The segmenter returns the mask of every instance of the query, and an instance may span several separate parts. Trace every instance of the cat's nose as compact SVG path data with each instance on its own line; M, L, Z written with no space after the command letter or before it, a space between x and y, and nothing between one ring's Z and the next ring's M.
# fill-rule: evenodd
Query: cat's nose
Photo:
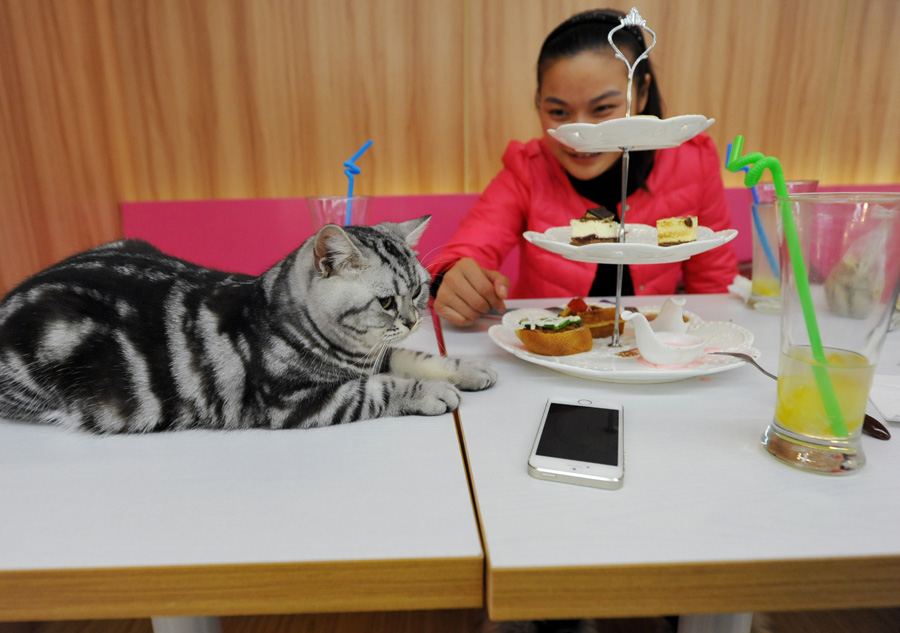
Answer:
M414 304L405 300L398 315L402 324L411 330L418 322L420 315Z

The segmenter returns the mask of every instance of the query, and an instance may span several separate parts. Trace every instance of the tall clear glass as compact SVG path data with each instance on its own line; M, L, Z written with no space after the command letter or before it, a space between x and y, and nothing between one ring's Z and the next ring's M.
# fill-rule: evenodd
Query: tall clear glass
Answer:
M335 224L339 226L354 225L365 225L370 196L354 196L350 198L346 196L315 196L306 198L311 215L314 230L318 230L327 224ZM348 218L348 207L350 211Z
M860 438L871 383L900 287L900 194L852 193L808 193L787 196L796 228L802 269L793 267L786 239L781 242L781 332L777 403L773 419L763 436L763 443L772 455L798 468L821 473L840 474L854 472L866 464Z
M752 215L752 252L751 293L747 304L752 308L764 311L777 312L780 308L779 251L780 253L774 183L770 182L761 182L756 185L755 190L759 203L756 204L751 190L747 191L751 195ZM808 193L817 191L818 180L799 180L786 182L788 193Z

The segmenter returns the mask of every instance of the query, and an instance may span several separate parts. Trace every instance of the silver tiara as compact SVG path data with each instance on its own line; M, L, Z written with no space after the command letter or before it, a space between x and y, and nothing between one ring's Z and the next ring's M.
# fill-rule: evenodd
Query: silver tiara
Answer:
M629 79L633 78L633 72L640 61L648 57L649 52L655 45L657 41L656 33L646 25L646 22L634 6L627 15L620 19L620 24L611 30L608 35L608 40L610 45L615 52L615 56L624 62L628 68L629 72ZM642 28L651 34L654 37L651 43L635 61L634 64L630 64L627 58L623 55L618 47L613 43L613 34L618 31L627 27L637 27Z

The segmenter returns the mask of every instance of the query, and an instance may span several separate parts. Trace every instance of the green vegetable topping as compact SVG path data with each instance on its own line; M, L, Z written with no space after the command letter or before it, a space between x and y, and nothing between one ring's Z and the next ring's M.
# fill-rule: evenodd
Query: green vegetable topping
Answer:
M534 319L522 319L519 323L521 329L552 331L558 331L572 325L580 325L582 321L581 317L575 315L563 317L545 317Z

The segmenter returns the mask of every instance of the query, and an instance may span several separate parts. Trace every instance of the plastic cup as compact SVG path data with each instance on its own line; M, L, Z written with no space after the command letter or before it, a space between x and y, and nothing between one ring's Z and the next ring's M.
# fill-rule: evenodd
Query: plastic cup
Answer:
M778 209L775 204L775 188L772 182L759 182L755 188L760 204L755 204L750 192L754 216L752 226L752 244L751 293L747 304L752 308L763 311L776 312L780 310L779 248L778 221ZM818 184L817 180L786 181L788 194L816 192Z
M370 196L355 196L351 198L347 196L315 196L306 198L311 215L314 230L317 231L327 224L334 224L340 226L347 226L347 210L349 202L351 211L350 225L365 225Z
M804 470L832 474L853 473L866 463L860 440L862 425L875 368L900 290L900 251L894 246L900 242L900 194L854 193L806 193L787 196L794 221L821 345L812 341L790 256L781 257L781 336L777 399L774 418L761 439L768 451L780 460ZM839 407L839 425L833 422L836 409L829 405L828 392ZM781 243L783 253L788 245Z

